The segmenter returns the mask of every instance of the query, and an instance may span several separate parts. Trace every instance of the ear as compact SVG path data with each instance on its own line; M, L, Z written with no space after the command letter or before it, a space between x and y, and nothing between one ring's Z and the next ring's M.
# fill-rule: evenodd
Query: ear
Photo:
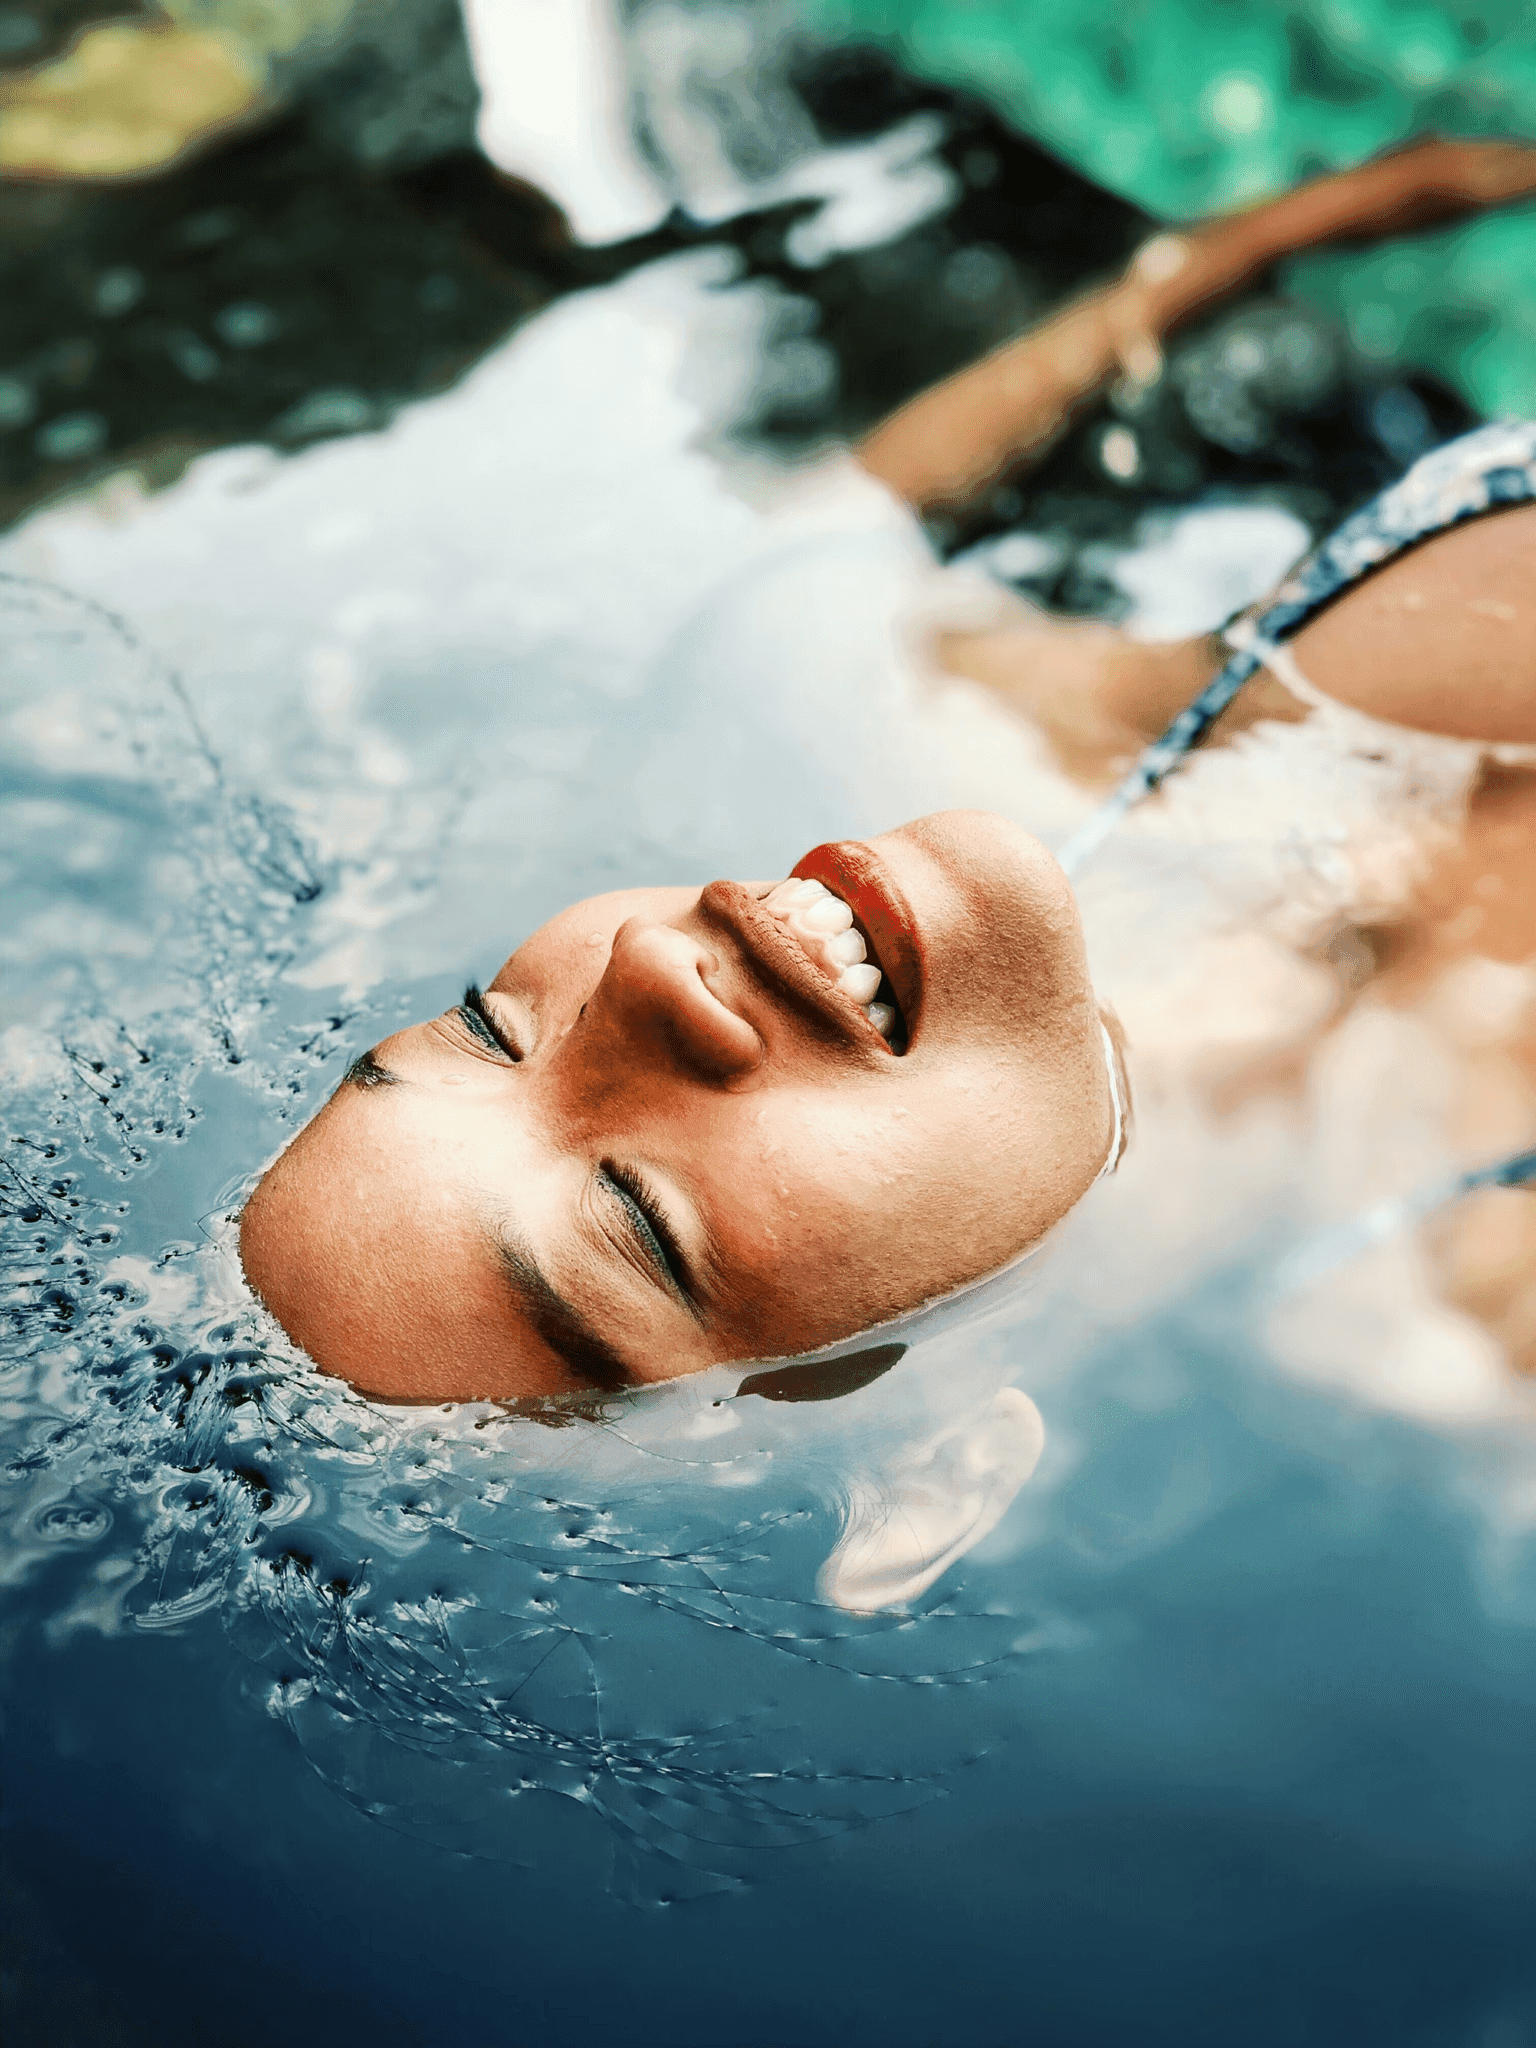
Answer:
M904 1454L898 1465L859 1483L852 1490L844 1532L818 1577L821 1598L851 1611L870 1612L900 1607L916 1598L996 1526L1034 1470L1044 1447L1044 1426L1036 1405L1022 1390L1001 1389L984 1413Z

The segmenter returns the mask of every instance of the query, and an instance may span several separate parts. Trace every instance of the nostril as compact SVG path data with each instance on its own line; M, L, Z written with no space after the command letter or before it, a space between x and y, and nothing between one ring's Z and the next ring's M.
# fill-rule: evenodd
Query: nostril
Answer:
M673 924L636 919L619 928L605 981L639 1028L653 1037L655 1043L696 1073L715 1081L735 1079L758 1068L766 1056L765 1044L754 1025L738 1012L731 998L728 969L716 950Z

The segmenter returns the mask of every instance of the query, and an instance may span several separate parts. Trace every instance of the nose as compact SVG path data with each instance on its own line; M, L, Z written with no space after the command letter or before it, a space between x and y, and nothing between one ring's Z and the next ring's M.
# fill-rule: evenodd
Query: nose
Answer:
M751 1072L764 1062L765 1046L755 1027L730 1004L727 971L712 947L673 925L639 916L619 926L604 974L588 1005L592 1025L623 1037L627 1050L641 1049L711 1082L731 1081Z

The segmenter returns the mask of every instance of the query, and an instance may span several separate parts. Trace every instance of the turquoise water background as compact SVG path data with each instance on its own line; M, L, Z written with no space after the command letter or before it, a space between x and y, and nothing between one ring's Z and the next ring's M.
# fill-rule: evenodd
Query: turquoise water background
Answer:
M1108 187L1169 218L1189 218L1278 193L1301 178L1349 166L1424 133L1529 138L1536 132L1536 17L1521 0L1457 9L1354 0L1309 0L1294 6L1200 0L800 0L800 10L821 34L882 44L911 69L981 95L1012 121ZM1485 413L1536 409L1536 209L1527 207L1407 244L1309 258L1293 267L1291 282L1303 299L1342 317L1361 352L1385 362L1417 363L1441 373Z

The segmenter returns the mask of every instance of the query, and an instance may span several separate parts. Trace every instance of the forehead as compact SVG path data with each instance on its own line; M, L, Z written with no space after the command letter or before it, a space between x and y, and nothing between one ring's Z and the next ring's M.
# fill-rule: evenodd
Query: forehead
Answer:
M517 1351L537 1371L539 1348L515 1327L513 1298L493 1259L488 1259L464 1188L400 1170L397 1122L383 1106L396 1090L348 1086L299 1136L262 1179L241 1216L240 1253L247 1277L290 1336L322 1366L385 1398L463 1398L467 1376L477 1389L494 1390L508 1358L508 1337L518 1338Z
M314 1246L334 1253L342 1240L369 1245L380 1270L395 1279L413 1265L461 1281L477 1228L475 1149L451 1112L456 1107L454 1090L433 1091L435 1103L410 1084L372 1086L348 1081L339 1088L274 1165L262 1185L280 1185L293 1232L305 1230Z

